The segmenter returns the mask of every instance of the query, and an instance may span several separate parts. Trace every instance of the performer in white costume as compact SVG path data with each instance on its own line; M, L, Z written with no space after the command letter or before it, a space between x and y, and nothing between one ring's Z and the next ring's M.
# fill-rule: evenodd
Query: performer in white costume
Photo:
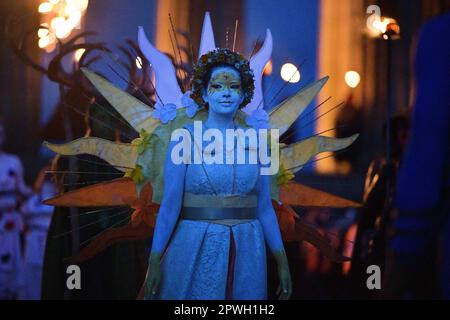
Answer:
M53 212L54 207L43 204L42 200L53 196L57 193L56 186L49 178L45 176L45 170L49 168L44 168L40 173L36 181L34 188L35 193L22 205L21 210L25 223L26 228L24 248L23 285L21 288L19 298L25 300L39 300L41 297L41 288L43 265L47 235L48 230Z
M0 119L0 300L7 300L17 298L19 288L22 282L22 259L20 239L20 235L23 229L23 220L17 209L23 197L29 194L30 190L25 184L23 178L23 168L21 162L18 157L4 152L2 148L6 137L3 123Z

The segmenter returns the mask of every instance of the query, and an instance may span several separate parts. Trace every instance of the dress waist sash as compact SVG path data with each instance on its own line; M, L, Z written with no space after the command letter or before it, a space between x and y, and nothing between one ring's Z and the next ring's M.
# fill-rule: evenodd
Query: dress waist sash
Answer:
M238 219L256 219L257 197L255 194L243 195L220 195L200 194L196 194L185 192L183 200L183 206L180 215L181 219L200 220Z
M180 214L181 219L196 220L211 220L234 219L256 219L256 208L229 208L207 207L183 207Z

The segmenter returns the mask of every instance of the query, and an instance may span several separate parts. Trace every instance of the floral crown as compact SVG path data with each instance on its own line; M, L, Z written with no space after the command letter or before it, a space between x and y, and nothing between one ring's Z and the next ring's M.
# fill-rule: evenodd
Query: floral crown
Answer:
M201 56L192 73L191 82L192 92L190 96L199 106L205 106L205 102L202 97L202 90L208 85L204 82L208 73L215 67L221 65L228 65L237 69L240 74L242 86L244 93L244 99L240 107L246 106L252 100L254 92L254 75L249 63L243 56L243 55L224 48L218 48Z

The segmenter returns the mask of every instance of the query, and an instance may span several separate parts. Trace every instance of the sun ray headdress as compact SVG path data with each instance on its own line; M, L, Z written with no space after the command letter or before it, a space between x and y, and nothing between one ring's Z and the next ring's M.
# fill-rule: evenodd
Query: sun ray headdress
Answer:
M124 173L124 177L74 190L47 200L46 204L57 206L76 207L98 207L127 206L134 209L129 223L123 227L107 229L94 239L75 256L68 258L73 262L85 261L118 241L144 239L152 236L156 217L162 198L164 179L164 160L172 131L196 120L207 120L207 111L201 108L194 114L187 113L186 99L193 93L182 91L177 81L176 71L170 59L149 41L142 27L138 29L138 43L142 52L152 65L155 73L156 104L154 109L86 68L82 69L83 73L104 97L139 134L138 138L129 143L119 143L95 137L80 138L68 143L59 145L44 142L44 146L61 155L74 155L87 154L99 157ZM335 261L341 262L349 260L332 248L327 239L312 227L301 221L291 206L316 207L356 207L360 204L291 181L294 175L298 171L315 156L323 152L334 152L348 147L356 140L358 135L340 139L317 135L288 145L280 145L280 169L277 175L271 176L271 187L272 203L278 218L282 236L285 241L307 241L314 245L326 256ZM317 95L329 78L325 77L310 84L271 110L268 115L270 128L279 128L280 135L286 132ZM237 111L235 120L244 127L248 127L246 120L256 111L264 108L262 85L263 69L270 58L273 46L271 31L267 29L264 42L260 50L252 56L249 63L255 77L253 97L245 107ZM199 58L216 48L210 16L206 13L202 29L199 53ZM160 115L162 109L169 110L173 115L166 119Z

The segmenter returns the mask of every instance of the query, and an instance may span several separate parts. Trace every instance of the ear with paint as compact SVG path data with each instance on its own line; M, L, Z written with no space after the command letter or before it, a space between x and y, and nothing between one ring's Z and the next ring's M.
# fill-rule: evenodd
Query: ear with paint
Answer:
M207 88L204 87L202 90L202 98L205 103L206 106L209 102L209 101L207 93Z

